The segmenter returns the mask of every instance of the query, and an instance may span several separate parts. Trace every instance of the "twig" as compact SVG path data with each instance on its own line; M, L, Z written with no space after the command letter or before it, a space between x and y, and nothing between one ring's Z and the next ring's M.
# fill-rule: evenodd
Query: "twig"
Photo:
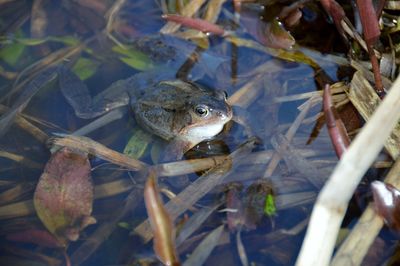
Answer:
M191 17L196 13L205 2L205 0L192 0L191 2L186 5L182 11L182 16ZM180 28L180 24L179 24L172 22L168 22L160 31L161 33L166 34L170 34L175 32Z
M140 170L144 168L146 164L142 162L120 153L110 149L101 144L86 137L81 137L69 135L62 138L52 138L51 141L52 144L58 146L63 146L72 148L80 150L93 155L107 160L113 163L124 166L132 170Z

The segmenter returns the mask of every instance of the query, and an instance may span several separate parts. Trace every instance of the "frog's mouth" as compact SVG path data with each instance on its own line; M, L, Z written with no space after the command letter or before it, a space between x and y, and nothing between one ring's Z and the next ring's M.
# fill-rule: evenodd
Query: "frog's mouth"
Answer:
M225 123L218 123L220 124L205 125L188 128L186 133L185 136L188 140L192 142L197 141L201 142L202 141L213 137L221 132L223 128Z
M200 124L193 125L185 128L181 135L183 136L189 141L193 143L198 143L204 140L209 139L215 136L220 133L223 129L225 124L231 120L232 116L232 112L227 112L227 114L221 113L218 117L218 121L214 121L213 123L210 123L210 121L204 121L204 123Z

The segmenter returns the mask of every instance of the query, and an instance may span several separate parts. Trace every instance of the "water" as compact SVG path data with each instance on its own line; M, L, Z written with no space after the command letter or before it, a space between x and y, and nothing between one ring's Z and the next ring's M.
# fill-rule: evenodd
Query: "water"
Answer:
M245 190L264 175L268 165L268 159L273 151L270 139L275 133L284 134L299 114L298 106L308 100L303 98L293 101L282 101L283 97L317 90L315 68L292 56L293 62L276 57L278 50L271 54L254 47L236 46L222 37L212 36L208 38L209 48L200 52L201 59L193 68L189 77L212 88L224 89L232 96L244 86L251 87L235 104L241 106L243 110L236 110L237 114L243 114L252 133L247 132L245 126L234 122L216 141L200 144L194 156L226 154L235 150L253 134L262 141L252 153L242 159L243 163L219 186L200 199L194 206L198 209L185 212L189 217L205 206L211 206L221 201L219 210L226 208L226 197L237 197L237 203L227 206L240 208L247 218L242 218L241 238L249 261L262 265L293 265L302 240L307 219L318 191L308 180L301 168L315 169L323 182L328 177L336 161L326 130L322 129L317 139L309 145L306 144L315 124L315 119L301 125L291 144L296 153L280 163L266 182L266 190ZM93 207L93 214L98 224L87 227L76 242L71 242L67 250L75 265L135 265L146 259L157 263L151 243L144 244L139 236L133 236L129 233L148 217L140 194L144 180L139 178L134 173L98 158L91 158L91 176L96 186L120 182L107 196L96 197ZM104 90L114 81L131 76L139 71L120 60L127 56L113 51L117 44L99 32L105 27L104 13L110 8L106 3L91 1L79 3L74 1L65 1L59 6L49 2L42 8L47 20L47 28L32 35L36 17L41 15L35 12L20 25L12 22L17 16L11 12L19 3L4 4L2 25L3 35L10 39L35 37L41 39L51 36L79 37L81 43L96 35L81 54L77 53L62 62L67 64L80 59L88 63L83 68L94 72L84 81L93 95ZM1 181L0 219L2 237L33 227L42 229L41 224L30 204L36 184L50 155L47 145L14 124L0 142L0 150L21 156L26 160L21 162L4 155L0 157ZM76 117L71 106L65 101L56 82L40 90L32 99L23 114L39 120L32 122L51 137L55 133L71 133L90 122ZM118 14L114 23L113 36L126 46L133 40L157 32L165 23L160 17L162 13L159 5L152 1L128 1ZM139 129L129 110L122 118L89 134L90 138L121 153L132 135ZM40 265L61 265L64 259L61 252L48 249L37 250L34 245L2 240L1 260L9 264L32 265L20 256L32 259L30 252L47 256L47 260L40 258L33 259ZM39 46L24 46L23 54L13 63L0 61L1 65L8 71L18 73L28 66L56 51L68 46L58 37ZM235 230L225 229L219 244L206 261L206 265L240 265ZM181 261L185 261L203 238L200 234L207 234L220 225L236 221L224 212L215 212L178 249ZM219 16L218 24L234 30L238 36L247 40L255 41L243 28L234 26L230 16L234 10L228 1L223 6L224 11ZM153 165L163 145L157 137L149 137L151 142L146 149L141 160ZM91 253L83 247L86 239L102 235L96 230L108 224L112 224L110 233L100 237L101 245ZM319 56L317 62L332 80L336 81L337 65L329 59L321 61ZM274 195L278 210L268 218L263 212L266 194ZM28 211L23 213L16 209L8 210L3 206L27 200ZM0 88L4 95L12 90L14 80L1 78ZM178 193L188 185L171 187L174 182L160 179L161 186ZM238 193L225 194L229 180L243 187ZM126 203L129 194L136 197L130 208L116 221L120 211ZM24 192L9 192L12 196L6 198L6 192L19 185L27 186ZM311 107L308 118L315 116L322 106L318 103ZM32 3L26 1L21 12L29 16ZM12 103L20 92L3 99L2 104ZM188 176L191 183L198 178L198 174L193 173ZM325 24L329 29L328 35L336 36L333 28ZM311 31L308 41L313 42L317 37ZM284 234L280 229L293 230L293 234ZM179 224L184 221L181 215L174 223ZM302 41L304 36L297 34L296 38ZM24 81L25 75L17 84ZM308 12L307 20L312 18ZM139 142L142 147L146 142Z

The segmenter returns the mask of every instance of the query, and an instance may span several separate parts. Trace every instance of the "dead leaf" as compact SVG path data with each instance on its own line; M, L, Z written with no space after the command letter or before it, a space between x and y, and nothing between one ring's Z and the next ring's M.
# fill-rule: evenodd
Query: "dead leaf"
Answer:
M78 239L80 231L88 225L96 222L95 218L91 216L93 200L93 185L90 176L90 165L86 154L79 153L66 148L63 148L52 155L46 166L44 171L39 180L34 196L34 205L38 216L46 227L63 245L67 244L69 240L74 241Z

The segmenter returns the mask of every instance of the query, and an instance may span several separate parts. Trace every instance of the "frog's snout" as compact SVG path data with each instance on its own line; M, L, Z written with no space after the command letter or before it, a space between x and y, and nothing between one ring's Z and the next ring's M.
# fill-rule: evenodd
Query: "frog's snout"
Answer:
M232 110L233 109L229 108L225 111L218 111L217 110L216 115L220 120L224 121L227 121L231 119L232 117Z
M219 110L216 114L217 116L224 120L228 117L227 116L224 112L220 111Z

